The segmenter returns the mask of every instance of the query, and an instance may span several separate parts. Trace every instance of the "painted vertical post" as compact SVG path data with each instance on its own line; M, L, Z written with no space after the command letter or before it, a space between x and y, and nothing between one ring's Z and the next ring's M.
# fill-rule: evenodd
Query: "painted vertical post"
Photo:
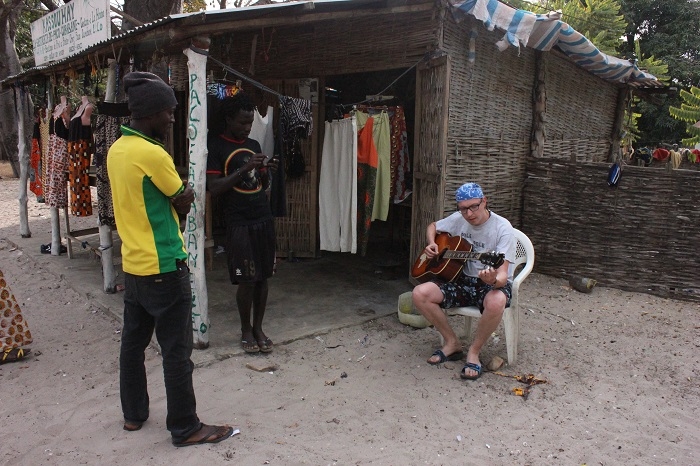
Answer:
M106 293L116 293L116 274L114 268L114 254L112 230L112 226L99 224L98 219L98 227L100 242L100 253L103 276L103 291ZM117 62L113 59L109 60L107 79L106 85L105 102L114 102L116 95L116 70ZM103 162L106 165L106 153Z
M192 286L192 312L194 339L194 348L203 349L209 347L209 335L208 298L204 257L205 231L204 227L206 188L207 136L206 66L209 38L198 38L192 40L192 47L186 49L182 52L188 57L189 85L188 112L188 128L187 132L189 156L188 181L195 192L195 200L187 217L184 235Z
M20 234L22 238L27 238L31 237L28 221L28 214L27 201L28 203L27 188L30 157L27 144L27 134L26 130L27 116L29 109L30 100L24 89L20 87L16 91L16 104L18 111L18 155L20 170L19 197L18 195L20 215Z

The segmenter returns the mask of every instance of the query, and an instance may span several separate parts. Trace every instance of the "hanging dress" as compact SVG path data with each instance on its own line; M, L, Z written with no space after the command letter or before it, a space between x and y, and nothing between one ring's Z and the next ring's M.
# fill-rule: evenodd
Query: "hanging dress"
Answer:
M29 175L30 183L29 187L30 191L36 195L39 202L43 202L43 188L41 172L41 157L40 134L39 117L35 121L33 130L31 151L30 156L30 170Z
M106 225L112 227L116 227L110 182L107 170L106 159L109 148L121 135L120 128L122 124L126 125L130 122L128 103L115 103L99 102L98 107L99 113L96 118L94 137L95 144L94 155L94 161L96 176L98 219L99 225Z
M410 174L410 162L408 148L408 141L406 121L403 107L397 106L390 117L391 131L391 146L392 188L391 192L392 198L395 203L399 203L405 200L411 192L408 188L407 184Z
M49 146L50 134L49 130L51 117L48 109L42 109L39 114L39 123L40 145L41 156L40 173L42 186L42 190L46 190L44 188L47 184L47 161L49 150Z
M91 192L89 184L89 169L92 152L92 130L90 125L84 125L82 119L82 115L76 115L71 119L67 147L69 161L68 168L68 178L70 189L70 206L71 214L82 217L92 215L92 205Z
M68 168L68 155L67 150L68 128L66 128L63 118L60 116L56 118L52 118L49 130L49 148L47 160L47 182L45 186L45 201L48 206L58 208L63 208L67 207L67 188L66 183L67 179L66 172Z

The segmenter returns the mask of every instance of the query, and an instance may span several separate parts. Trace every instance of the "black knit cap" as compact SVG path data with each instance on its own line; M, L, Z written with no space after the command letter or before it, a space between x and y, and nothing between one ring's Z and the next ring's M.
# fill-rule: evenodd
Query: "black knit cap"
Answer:
M177 106L177 101L173 89L158 76L152 73L136 71L126 74L123 79L124 87L128 97L128 107L134 120L146 117Z

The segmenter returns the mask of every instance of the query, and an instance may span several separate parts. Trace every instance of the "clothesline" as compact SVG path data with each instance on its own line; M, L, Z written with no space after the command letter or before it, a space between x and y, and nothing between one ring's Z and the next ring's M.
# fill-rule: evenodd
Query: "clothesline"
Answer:
M283 95L279 93L259 82L243 74L232 68L220 61L208 55L207 54L207 59L220 66L226 71L229 72L246 81L258 88L266 92L270 93L279 97L283 97Z

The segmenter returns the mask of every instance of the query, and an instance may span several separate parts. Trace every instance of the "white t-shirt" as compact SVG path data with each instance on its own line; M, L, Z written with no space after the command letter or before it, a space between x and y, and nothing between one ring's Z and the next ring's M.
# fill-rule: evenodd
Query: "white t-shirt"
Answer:
M474 252L490 252L505 253L505 258L509 263L508 280L512 282L513 276L516 248L512 225L508 220L492 211L488 220L481 225L475 226L466 221L461 213L457 211L449 216L436 222L436 228L438 232L446 232L453 236L460 236L471 244ZM488 267L477 260L469 260L465 266L462 273L472 277L478 277L478 272Z

